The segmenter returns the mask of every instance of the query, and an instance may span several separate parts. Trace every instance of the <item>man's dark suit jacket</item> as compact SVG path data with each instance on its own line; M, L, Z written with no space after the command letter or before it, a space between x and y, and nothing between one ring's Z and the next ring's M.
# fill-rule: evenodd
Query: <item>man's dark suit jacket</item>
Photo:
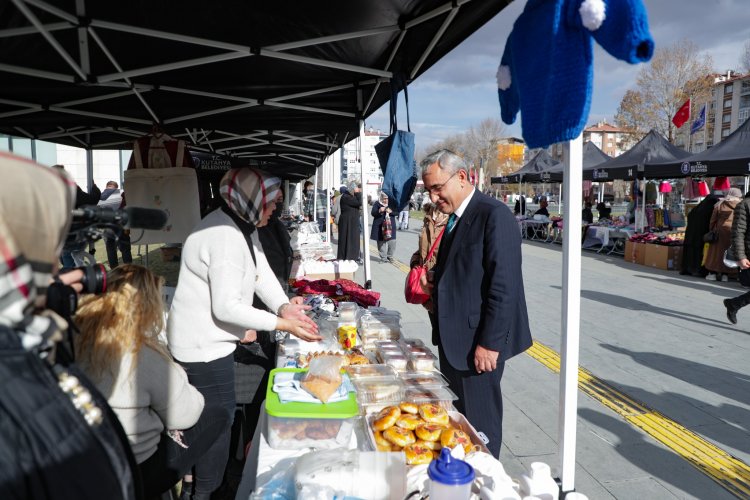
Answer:
M450 364L457 370L474 370L474 349L477 344L500 353L498 362L505 361L529 348L532 343L530 332L522 277L520 232L514 216L506 205L476 190L449 238L444 237L435 271L434 299L436 304L436 335Z

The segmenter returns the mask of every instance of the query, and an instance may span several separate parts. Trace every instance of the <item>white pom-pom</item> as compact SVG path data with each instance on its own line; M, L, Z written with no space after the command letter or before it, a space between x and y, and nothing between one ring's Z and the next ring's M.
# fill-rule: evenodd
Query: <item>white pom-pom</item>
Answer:
M606 8L603 0L584 0L579 8L579 13L580 13L583 25L589 30L594 31L600 27L606 18Z
M511 85L511 73L509 67L505 65L500 65L497 71L496 77L497 79L498 88L502 90L507 90Z

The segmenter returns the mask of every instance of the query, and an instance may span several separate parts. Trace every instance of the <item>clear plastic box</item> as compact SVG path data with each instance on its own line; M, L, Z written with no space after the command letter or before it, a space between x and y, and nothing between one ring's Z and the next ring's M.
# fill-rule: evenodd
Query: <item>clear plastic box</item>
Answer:
M379 351L378 354L378 359L384 364L388 365L392 367L399 372L406 371L408 367L409 359L406 355L400 352L399 353L386 351L387 352Z
M352 380L369 379L393 379L397 378L397 373L391 366L379 364L372 364L368 365L352 365L345 368Z
M364 379L352 380L357 390L357 397L360 404L363 405L389 403L397 403L404 400L405 394L405 387L403 381L397 378L383 378L377 379L374 378L370 379Z
M434 371L430 371L426 372L406 372L399 374L407 387L448 387L448 382L440 372Z
M338 304L338 308L339 320L342 322L357 322L357 315L359 307L356 303L352 302L341 302Z
M407 386L405 390L405 399L406 401L418 404L435 403L440 405L447 409L453 409L453 402L459 398L447 387L442 386L424 387Z
M435 365L437 358L431 352L412 352L408 354L408 369L415 372L434 371L438 368Z

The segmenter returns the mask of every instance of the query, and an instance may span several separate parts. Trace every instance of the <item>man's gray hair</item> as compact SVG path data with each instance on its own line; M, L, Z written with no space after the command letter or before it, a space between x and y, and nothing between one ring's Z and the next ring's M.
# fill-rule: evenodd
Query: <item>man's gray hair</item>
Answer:
M436 163L440 169L452 175L462 169L468 172L468 167L462 158L452 151L445 149L441 149L426 156L420 163L420 167L422 176L430 166Z
M355 189L361 186L359 186L357 181L350 181L347 187L350 195L355 195Z

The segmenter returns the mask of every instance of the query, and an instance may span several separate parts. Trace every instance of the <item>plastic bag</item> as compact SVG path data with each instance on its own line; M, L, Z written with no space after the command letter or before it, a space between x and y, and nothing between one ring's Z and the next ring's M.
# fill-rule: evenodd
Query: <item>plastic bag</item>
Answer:
M308 372L302 380L301 387L318 399L324 403L337 391L342 382L341 370L343 361L342 356L323 356L312 359L309 366Z
M294 477L295 471L295 465L296 457L281 460L270 470L258 476L255 489L248 500L293 500L296 498Z

